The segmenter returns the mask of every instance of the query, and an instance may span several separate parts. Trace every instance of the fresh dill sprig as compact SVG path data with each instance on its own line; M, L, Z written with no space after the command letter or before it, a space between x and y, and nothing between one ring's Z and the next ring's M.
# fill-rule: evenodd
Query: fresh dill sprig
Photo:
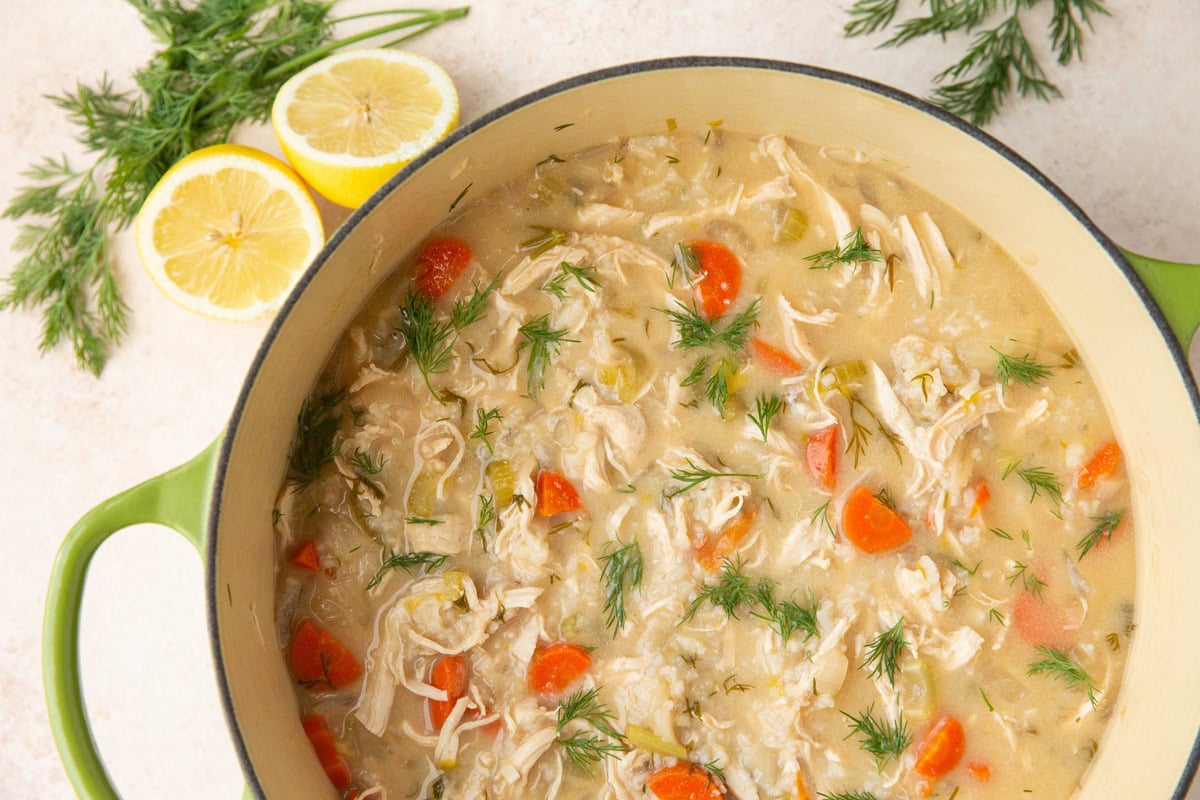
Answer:
M566 299L568 295L568 283L573 278L585 292L592 293L603 286L597 281L598 268L592 265L576 266L564 261L559 264L559 270L542 286L542 290L554 295L561 300Z
M474 430L470 433L469 438L482 441L490 454L494 455L494 449L489 437L493 432L490 428L490 422L501 422L503 419L498 406L487 410L480 407L476 409L476 424Z
M560 732L570 723L577 720L588 724L609 738L618 740L622 738L613 727L615 715L598 699L599 687L586 690L579 690L560 701L557 710L556 730Z
M98 376L127 329L129 311L116 282L110 236L130 225L150 191L172 165L194 150L226 140L237 123L267 120L276 93L289 77L344 45L403 32L392 45L467 14L467 8L436 10L404 9L347 16L346 20L390 15L387 23L337 41L333 37L332 3L309 0L211 0L183 3L172 0L135 0L142 22L164 47L133 75L137 89L118 92L107 78L51 98L77 129L76 139L94 156L87 167L72 166L66 159L43 159L24 173L31 183L14 193L2 215L19 223L14 249L25 253L7 279L7 291L0 298L0 309L40 309L43 315L40 348L43 352L70 341L79 366Z
M334 391L309 398L304 401L298 416L297 431L289 452L288 482L297 488L302 488L318 478L323 467L337 456L341 446L334 441L341 420L337 410L342 398L342 391Z
M354 472L362 479L376 475L382 470L386 463L386 454L380 454L378 461L374 460L369 452L357 447L350 461L350 465Z
M750 420L760 432L765 443L769 428L772 418L783 410L783 400L777 395L768 396L761 394L756 398L755 411L748 414Z
M948 34L957 31L976 34L961 59L934 76L935 89L931 101L979 126L989 123L1015 88L1018 94L1048 100L1061 94L1057 86L1048 80L1021 25L1021 15L1038 5L1040 0L958 0L954 2L930 3L928 15L908 18L895 25L893 35L880 46L899 46L924 36L936 36L944 40ZM1092 16L1110 15L1102 0L1056 0L1051 4L1049 25L1050 43L1060 66L1082 58L1084 27L1092 31ZM892 26L900 0L857 0L848 11L850 18L843 30L848 38L873 33ZM998 13L1003 15L994 26L984 27Z
M680 387L690 387L705 379L707 373L709 362L709 357L701 357L693 366L691 370L680 383Z
M1054 474L1044 467L1035 467L1021 468L1019 460L1008 465L1002 474L1002 481L1014 473L1031 489L1030 504L1043 492L1057 505L1062 505L1062 487L1061 483Z
M426 293L410 288L400 309L399 320L396 330L402 335L410 353L431 393L435 393L430 382L430 375L445 373L454 358L454 345L457 339L453 322L438 318L435 302Z
M1047 584L1042 580L1024 562L1013 561L1013 571L1008 577L1008 585L1012 586L1020 578L1024 589L1031 595L1038 598L1042 598L1042 591Z
M867 246L863 238L860 226L844 237L840 245L836 246L832 249L806 256L804 260L811 262L810 270L828 270L840 263L855 265L861 262L878 262L884 260L881 251Z
M425 551L421 551L409 553L398 553L393 550L383 561L374 576L365 588L370 590L380 583L387 572L397 568L403 569L411 575L416 570L422 570L426 571L439 568L446 562L448 556Z
M1084 535L1076 545L1079 552L1078 559L1080 560L1094 547L1104 541L1111 541L1112 536L1121 523L1128 509L1121 509L1116 511L1107 511L1099 515L1089 517L1089 519L1097 523L1091 530Z
M754 611L754 616L772 623L785 645L792 634L798 632L803 633L805 642L820 635L817 619L818 603L810 593L801 604L793 600L775 601L773 580L762 578L755 592L763 611Z
M520 243L519 248L523 251L529 251L529 257L536 258L554 247L566 243L569 234L559 229L547 226L531 225L530 229L536 232L536 235Z
M445 521L432 518L416 516L404 517L404 521L409 524L419 525L436 526L445 524Z
M681 271L688 286L693 284L696 278L701 273L701 266L699 256L695 249L689 244L682 242L677 242L673 249L673 257L669 267L668 280L668 287L674 290L675 282Z
M542 315L521 326L517 331L525 338L518 347L518 352L528 348L529 354L527 365L528 386L531 396L536 397L544 386L545 371L550 362L552 356L558 353L562 343L579 341L567 337L568 330L562 329L551 329L548 315Z
M896 721L889 721L875 718L872 714L873 704L858 715L852 715L844 711L840 712L849 720L850 732L845 738L858 735L860 748L874 757L877 768L881 771L889 760L900 757L912 741L903 712L899 712Z
M818 800L880 800L875 794L867 790L850 791L829 793L821 792L818 793ZM890 0L893 2L898 2L898 0Z
M1004 386L1008 386L1010 382L1015 382L1025 386L1035 385L1052 376L1053 372L1051 367L1034 362L1028 353L1018 357L1010 356L991 346L990 348L997 356L997 381Z
M476 282L470 296L455 301L451 313L451 324L455 331L461 331L482 317L485 312L491 296L499 286L501 276L498 272L487 285L481 288Z
M761 306L761 298L755 298L747 308L731 316L723 315L708 320L702 315L694 300L690 308L676 300L677 309L661 309L675 322L677 339L672 344L683 350L700 348L715 349L725 347L735 352L744 347L750 332L756 323ZM728 320L722 328L721 322Z
M619 742L614 741L586 731L580 731L556 740L563 748L564 754L569 762L581 770L589 771L606 757L615 758L625 751L625 746Z
M497 518L494 496L490 495L478 494L479 505L474 532L481 542L483 552L487 553L487 529Z
M688 458L686 462L686 468L676 468L669 471L669 476L673 479L680 482L683 486L667 493L666 497L673 497L686 491L708 480L719 477L726 477L761 478L763 474L757 473L724 472L707 469L696 465L692 459Z
M760 602L758 594L751 583L751 578L744 574L740 558L735 560L726 558L723 563L721 574L715 584L702 586L680 623L691 620L705 601L722 609L728 617L736 618L739 607L749 605L752 609Z
M644 565L642 552L636 539L632 539L629 543L608 542L600 559L603 564L601 575L605 598L604 609L606 616L606 625L612 629L614 638L623 628L626 621L625 594L629 589L640 586Z
M836 534L829 516L829 510L831 501L827 501L815 510L810 517L810 522L816 524L820 520L820 527L824 527L828 531L831 536L835 536Z
M903 648L907 643L904 637L903 628L904 619L900 618L892 627L878 635L866 644L864 661L860 668L870 668L870 673L872 677L878 678L886 675L889 683L894 686L894 679L899 659Z
M1073 659L1063 650L1042 645L1037 647L1037 651L1044 658L1031 664L1026 673L1030 675L1047 674L1062 680L1071 688L1084 691L1094 709L1097 704L1097 687L1093 679L1079 663Z
M723 418L726 414L729 398L729 387L730 381L737 373L737 364L730 359L722 358L718 362L716 367L709 376L705 384L705 391L711 405Z

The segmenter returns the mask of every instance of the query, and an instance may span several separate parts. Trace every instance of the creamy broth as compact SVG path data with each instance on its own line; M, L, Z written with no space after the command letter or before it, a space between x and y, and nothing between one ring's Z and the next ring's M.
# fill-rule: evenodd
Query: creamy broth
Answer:
M619 140L546 161L491 195L463 202L348 329L302 413L289 475L278 496L278 637L295 679L301 715L333 783L348 797L409 798L952 798L1070 797L1096 751L1116 697L1133 627L1133 552L1129 489L1103 404L1074 345L1018 265L964 218L860 154L713 129Z

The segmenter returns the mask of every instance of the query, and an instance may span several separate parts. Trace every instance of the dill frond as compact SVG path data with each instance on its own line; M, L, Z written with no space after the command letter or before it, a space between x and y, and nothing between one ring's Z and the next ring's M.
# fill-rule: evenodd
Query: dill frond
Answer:
M606 625L612 629L614 638L622 630L626 622L625 595L629 589L640 586L644 569L643 555L636 539L632 539L629 543L608 542L600 559L603 565L601 575L605 598L604 609L606 616Z

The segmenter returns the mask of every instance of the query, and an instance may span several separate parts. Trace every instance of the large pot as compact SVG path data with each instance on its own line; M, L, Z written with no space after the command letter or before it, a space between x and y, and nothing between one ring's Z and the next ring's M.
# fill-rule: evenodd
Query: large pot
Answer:
M1200 268L1134 259L1146 282L1075 204L1024 160L986 135L908 95L855 78L793 64L739 59L688 58L641 63L584 75L521 98L462 128L399 174L339 229L288 299L254 361L224 436L194 460L98 506L71 531L56 562L46 614L45 675L52 725L67 770L81 798L117 798L96 754L81 703L76 644L83 579L92 553L109 534L129 524L155 520L181 531L205 554L209 627L217 675L232 735L253 795L274 800L336 798L300 726L292 682L273 635L275 578L271 507L285 470L296 414L336 339L380 281L445 215L460 193L483 194L550 152L570 152L609 137L659 131L670 116L686 128L720 117L729 130L781 133L809 142L856 148L896 165L907 178L960 210L1020 259L1074 338L1105 399L1127 458L1137 529L1137 630L1111 724L1081 788L1080 798L1183 798L1197 764L1200 690L1195 668L1200 647L1200 531L1193 504L1200 481L1200 398L1179 344L1200 324ZM1145 285L1155 288L1166 316L1151 300Z

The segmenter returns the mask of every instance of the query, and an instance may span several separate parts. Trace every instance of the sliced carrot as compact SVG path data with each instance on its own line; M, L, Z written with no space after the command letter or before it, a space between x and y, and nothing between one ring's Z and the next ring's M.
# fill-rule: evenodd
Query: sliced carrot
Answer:
M868 553L875 553L891 549L904 544L911 538L911 528L897 512L890 508L861 484L851 494L845 503L842 515L842 530L853 545Z
M1062 648L1072 643L1074 638L1069 627L1072 621L1066 609L1059 606L1049 604L1027 592L1022 592L1015 601L1011 612L1012 624L1024 641L1033 646L1043 646Z
M1100 479L1110 476L1120 464L1122 456L1122 450L1115 440L1106 443L1099 448L1077 473L1075 479L1076 487L1082 489L1091 487Z
M428 699L427 704L428 716L431 727L435 730L441 729L457 702L466 695L468 678L465 660L460 655L448 655L437 660L431 669L430 682L433 687L447 691L447 700L443 701Z
M538 474L536 483L537 495L536 513L540 516L552 516L561 513L579 510L582 506L579 494L571 482L562 474L556 471L544 470Z
M440 298L454 283L469 266L472 258L471 248L460 240L450 237L443 237L428 241L416 257L416 272L414 283L418 289L432 299Z
M808 791L801 771L797 770L796 779L796 800L810 800L811 796Z
M321 556L314 540L307 540L294 549L288 559L289 564L305 570L316 572L321 571Z
M318 713L301 718L302 726L314 749L320 763L330 780L337 789L344 790L350 786L351 780L349 769L339 753L334 738L324 717Z
M952 716L944 715L936 720L920 744L914 765L914 771L927 778L935 778L943 776L950 772L961 760L965 747L965 733L960 722Z
M981 512L983 506L990 498L990 491L988 485L985 480L981 478L977 484L975 490L975 494L971 509L969 513L969 518L973 518Z
M810 435L806 445L805 452L808 469L818 483L828 489L833 489L836 484L836 477L838 454L837 441L841 426L835 423Z
M591 663L591 657L587 650L570 643L560 642L535 650L530 663L528 673L528 684L531 690L540 694L561 694L584 674Z
M708 572L713 573L718 570L726 558L733 554L740 543L750 531L757 516L757 508L746 508L736 517L719 534L708 534L696 551L697 562Z
M736 299L740 289L742 274L742 270L737 258L728 248L717 242L697 240L686 243L698 261L702 274L695 284L704 314L710 319L718 317L725 313Z
M362 666L352 653L329 632L315 625L311 620L305 619L298 626L292 641L291 660L294 675L298 681L313 688L341 689L357 680L362 674Z
M967 763L967 770L973 777L982 782L986 782L990 780L990 766L985 762L972 761Z
M658 768L647 777L646 785L658 800L724 800L719 786L712 775L702 767L689 763L678 763Z
M789 376L803 372L803 365L786 352L760 339L754 338L749 341L756 360L769 370L780 375Z

